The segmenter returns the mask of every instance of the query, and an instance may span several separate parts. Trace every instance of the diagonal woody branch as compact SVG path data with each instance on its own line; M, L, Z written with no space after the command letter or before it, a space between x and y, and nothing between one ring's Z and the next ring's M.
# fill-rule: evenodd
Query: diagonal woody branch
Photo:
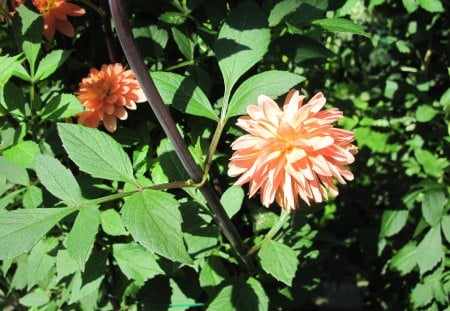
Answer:
M190 177L196 184L202 181L204 173L195 162L188 150L187 146L178 131L174 121L167 108L164 104L159 93L156 88L154 83L148 72L133 36L130 26L128 22L128 17L122 0L109 0L110 7L112 18L115 24L117 34L123 50L129 64L141 86L153 111L167 136L172 143L181 162ZM221 229L223 233L241 258L251 271L253 268L253 264L250 258L245 256L246 251L238 232L223 208L216 193L210 183L207 180L199 189L207 201L208 205Z

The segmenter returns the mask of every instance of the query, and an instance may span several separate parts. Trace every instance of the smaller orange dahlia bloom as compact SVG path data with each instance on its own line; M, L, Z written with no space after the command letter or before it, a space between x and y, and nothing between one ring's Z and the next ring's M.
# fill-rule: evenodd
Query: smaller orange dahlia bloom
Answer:
M128 114L125 108L133 110L137 108L136 103L147 101L142 90L132 71L125 68L117 62L116 64L102 65L101 70L91 69L89 75L79 83L79 90L75 93L82 104L86 109L77 116L79 116L78 123L82 124L89 127L98 127L101 120L107 130L111 132L115 131L117 127L117 118L121 120L127 119Z
M353 162L358 148L352 144L355 135L350 131L333 127L332 124L343 117L342 112L336 108L321 110L327 101L322 93L317 93L307 104L303 105L304 96L299 95L299 91L291 90L287 96L282 110L272 99L264 95L258 96L258 105L248 105L247 110L249 116L240 117L237 122L237 126L249 133L234 141L231 146L234 151L229 164L228 173L232 178L241 175L235 184L239 186L249 182L249 196L251 197L259 191L262 204L267 207L275 200L283 208L289 211L298 208L298 196L309 205L310 201L319 202L328 199L328 191L333 196L338 195L338 189L333 183L333 178L343 184L347 180L353 180L353 175L345 166Z
M67 36L73 37L75 33L72 25L66 16L80 16L85 14L85 10L82 8L65 0L33 0L33 4L39 11L42 15L44 20L44 35L47 40L52 40L54 36L56 30L57 30Z

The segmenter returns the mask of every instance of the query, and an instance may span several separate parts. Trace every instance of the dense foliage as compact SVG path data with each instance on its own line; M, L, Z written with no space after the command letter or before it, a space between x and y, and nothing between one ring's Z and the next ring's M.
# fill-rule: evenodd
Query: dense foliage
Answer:
M218 0L126 1L129 22L146 66L195 161L203 169L249 253L245 257L227 239L198 186L189 177L150 106L141 102L111 134L102 127L94 129L75 124L83 107L75 94L80 82L90 69L117 62L127 65L127 57L120 46L107 1L72 1L84 9L85 15L69 17L76 33L72 38L57 32L52 40L44 38L44 19L31 1L25 1L11 17L11 2L0 1L3 22L0 26L0 308L13 310L112 310L125 309L291 310L306 309L450 310L450 204L449 200L450 108L450 2L436 0L342 0L222 1ZM248 187L232 186L236 179L226 176L232 141L244 133L234 123L262 93L281 102L290 88L298 88L308 99L321 90L327 98L327 106L337 107L345 113L338 126L354 132L359 152L350 168L356 179L339 187L339 197L309 206L304 203L290 215L276 206L262 207L258 196L247 198ZM222 124L222 133L215 149L213 138Z

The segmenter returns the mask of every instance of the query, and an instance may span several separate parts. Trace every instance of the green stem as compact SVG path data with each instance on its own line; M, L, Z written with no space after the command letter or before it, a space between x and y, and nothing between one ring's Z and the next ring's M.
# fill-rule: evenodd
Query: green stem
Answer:
M167 68L166 67L165 71L171 71L188 66L196 64L194 62L194 60L187 60Z
M262 241L253 246L248 252L246 256L248 256L254 253L260 249L264 243L265 243L273 238L279 231L283 226L288 219L289 213L285 209L281 209L281 213L279 218L276 224L271 228Z

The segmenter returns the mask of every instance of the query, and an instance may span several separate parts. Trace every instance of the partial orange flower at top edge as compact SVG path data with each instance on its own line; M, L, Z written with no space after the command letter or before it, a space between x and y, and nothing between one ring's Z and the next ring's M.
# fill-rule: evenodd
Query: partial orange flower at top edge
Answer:
M85 10L78 6L74 4L70 3L65 0L33 0L33 4L39 11L42 15L44 20L44 35L47 40L52 40L54 36L56 30L57 30L67 36L72 37L74 36L74 28L66 16L80 16L85 14Z
M117 127L117 119L124 120L129 116L125 108L133 110L137 109L136 103L145 102L146 98L139 84L131 70L126 70L121 64L117 63L116 64L102 65L101 70L91 69L89 75L79 83L79 91L75 93L82 104L87 109L79 114L78 124L79 123L89 127L98 127L101 120L107 130L111 132L115 131Z
M353 180L353 175L345 166L353 162L358 148L352 144L355 135L350 131L336 128L331 124L344 117L342 112L336 108L321 110L327 101L322 93L317 93L306 105L302 105L304 97L295 90L290 90L282 110L271 98L264 95L258 96L258 105L248 105L247 110L249 116L240 117L237 122L237 126L249 133L238 138L231 145L234 152L229 163L228 174L232 177L240 176L236 182L238 186L249 182L249 196L251 197L259 191L262 204L267 207L275 200L280 206L290 212L299 207L298 196L310 206L310 201L319 202L328 199L328 192L333 196L338 195L338 189L333 183L333 178L343 184L347 180Z

